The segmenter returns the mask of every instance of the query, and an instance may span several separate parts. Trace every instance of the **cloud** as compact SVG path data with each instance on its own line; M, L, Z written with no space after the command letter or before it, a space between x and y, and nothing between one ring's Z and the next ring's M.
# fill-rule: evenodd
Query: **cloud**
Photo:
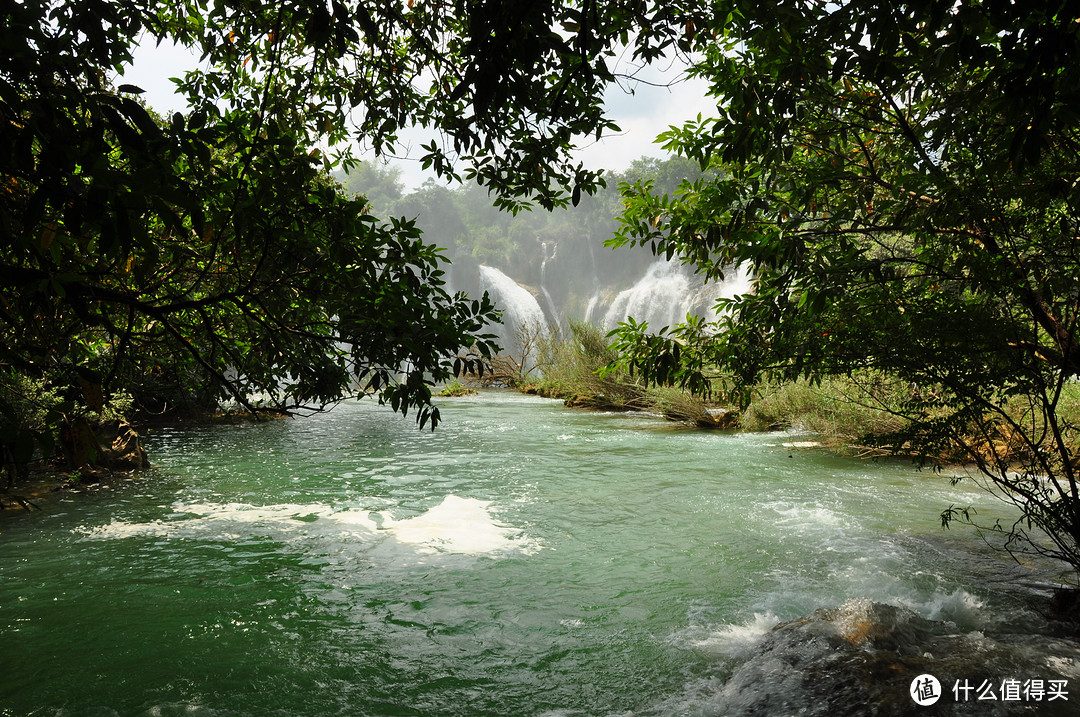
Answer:
M121 82L138 86L146 92L141 96L147 104L159 113L170 115L175 112L187 110L187 105L184 97L176 93L175 85L170 78L183 76L187 71L194 69L199 65L198 54L186 47L168 42L155 44L153 38L146 34L135 49L131 66L125 69Z
M707 94L707 84L701 79L687 79L671 85L637 83L633 88L633 95L621 88L611 88L605 96L605 105L609 114L622 130L619 134L606 137L579 150L580 159L591 168L624 169L635 159L643 155L660 157L667 154L654 139L671 126L678 126L700 114L707 116L715 111L715 103Z

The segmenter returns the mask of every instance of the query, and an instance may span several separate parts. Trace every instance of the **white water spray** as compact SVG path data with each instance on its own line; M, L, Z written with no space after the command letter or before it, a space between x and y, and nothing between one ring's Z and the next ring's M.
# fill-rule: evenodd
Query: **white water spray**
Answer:
M674 261L659 259L650 265L645 274L634 286L620 293L615 299L605 315L603 323L605 328L611 329L628 317L633 317L638 323L646 321L653 331L672 326L685 320L687 314L695 314L711 318L715 316L712 307L717 298L728 298L749 291L749 278L743 273L734 274L719 283L707 283L686 266Z
M486 291L492 296L498 309L502 311L503 325L489 327L491 331L497 335L503 348L512 352L521 349L517 342L517 331L525 327L539 326L542 331L546 331L547 322L543 311L533 295L499 270L482 264L479 268L481 290Z

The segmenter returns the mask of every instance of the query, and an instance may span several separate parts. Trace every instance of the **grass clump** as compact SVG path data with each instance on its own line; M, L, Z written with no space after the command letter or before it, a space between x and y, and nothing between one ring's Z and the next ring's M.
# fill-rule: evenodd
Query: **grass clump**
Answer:
M605 335L599 327L583 322L570 320L568 332L552 331L539 342L538 370L529 384L538 393L567 400L572 405L613 410L641 410L647 406L644 400L645 388L636 380L623 372L613 372L601 375L601 370L617 358L616 352L609 347Z
M729 426L724 413L711 413L709 404L704 399L674 387L647 387L637 378L624 371L607 369L619 356L611 347L606 333L598 326L571 320L567 332L552 331L537 343L539 356L536 363L537 369L523 388L528 392L562 399L570 406L603 410L642 411L660 414L669 420L709 427Z
M439 397L459 397L478 393L476 389L466 386L456 378L444 385L440 391L435 394Z
M815 383L804 379L780 383L762 383L756 387L751 402L741 416L741 428L750 431L795 429L817 434L826 443L836 447L852 447L872 452L906 454L913 448L908 441L915 437L913 417L920 421L955 421L955 409L942 400L933 386L918 386L876 370L865 370L846 376L825 377ZM1019 402L1000 417L986 415L955 424L952 439L944 438L930 455L948 464L971 461L971 448L1012 461L1021 458L1024 449L1009 421L1020 427L1032 420L1031 407ZM1055 412L1062 426L1080 427L1080 382L1072 381L1064 385Z
M741 428L751 431L795 429L818 434L835 443L851 443L866 442L872 438L894 434L906 427L907 421L898 415L904 402L912 398L912 386L879 372L867 372L859 375L829 377L813 382L803 379L790 382L761 384L755 390L754 398L741 416Z

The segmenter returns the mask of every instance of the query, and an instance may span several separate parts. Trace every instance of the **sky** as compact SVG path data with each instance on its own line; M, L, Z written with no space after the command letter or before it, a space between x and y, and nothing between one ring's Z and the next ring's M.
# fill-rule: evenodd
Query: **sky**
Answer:
M701 113L707 116L715 112L715 102L707 97L705 83L699 80L687 80L669 84L680 75L681 65L673 61L664 67L648 68L637 75L643 82L634 83L632 94L629 87L611 87L604 98L610 115L622 129L622 133L595 141L590 138L587 145L578 150L577 156L588 168L621 171L640 156L662 157L665 153L653 140L671 125L679 125ZM149 105L160 113L169 114L186 109L182 98L175 94L170 80L197 66L197 57L183 47L146 42L138 47L132 67L116 82L132 84L145 90L143 97ZM432 139L429 132L401 133L405 143L417 149L410 158L406 149L403 156L390 162L401 168L403 181L407 189L415 189L430 176L421 169L419 145ZM620 71L629 74L633 68L621 61Z

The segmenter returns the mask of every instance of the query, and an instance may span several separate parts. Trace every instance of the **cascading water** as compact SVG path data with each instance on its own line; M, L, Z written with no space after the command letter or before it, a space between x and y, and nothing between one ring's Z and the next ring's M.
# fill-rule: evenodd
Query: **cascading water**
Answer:
M547 330L547 321L543 311L533 295L500 270L486 265L479 265L480 289L489 293L502 313L503 321L502 325L488 328L497 335L504 350L516 351L520 348L517 336L519 330L529 327L539 327L542 333Z
M709 317L713 315L712 306L716 299L730 297L749 291L749 281L745 274L739 273L730 277L719 283L707 283L692 273L688 267L677 262L659 259L647 269L644 277L632 287L618 294L605 314L603 324L605 328L611 329L629 316L639 323L646 322L653 331L676 324L684 320L687 314L696 314Z
M593 293L588 302L586 308L584 315L584 321L590 324L593 320L593 313L600 299L601 289L601 284L598 273L594 247L594 242L588 241L589 256L592 272L592 277Z
M558 242L544 242L541 244L543 256L540 269L540 288L545 300L546 307L551 320L557 326L561 324L561 316L549 291L546 285L546 278L547 266L549 261L555 259L558 252ZM549 256L549 246L552 248Z

